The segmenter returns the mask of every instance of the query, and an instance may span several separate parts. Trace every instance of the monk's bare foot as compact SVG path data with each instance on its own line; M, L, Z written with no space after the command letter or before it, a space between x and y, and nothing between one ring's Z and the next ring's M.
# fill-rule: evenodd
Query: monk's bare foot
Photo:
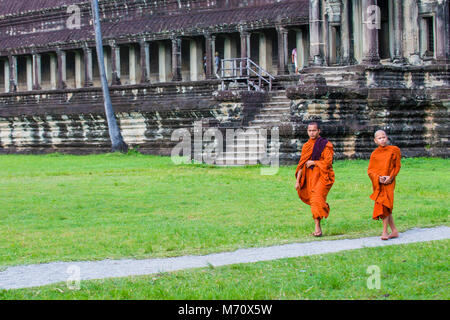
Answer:
M398 231L395 231L391 233L388 237L390 239L398 238L399 236L399 235Z
M321 237L322 236L322 232L321 231L317 232L317 231L311 234L315 237Z
M384 240L389 240L389 235L387 233L383 233L381 237L381 240L386 241Z

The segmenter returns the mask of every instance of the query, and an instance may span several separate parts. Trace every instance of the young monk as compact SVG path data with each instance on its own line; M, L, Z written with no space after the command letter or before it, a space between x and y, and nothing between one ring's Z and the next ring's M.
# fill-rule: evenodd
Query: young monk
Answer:
M332 144L326 139L320 136L320 128L318 122L310 122L307 128L307 132L310 139L302 146L301 158L297 167L295 174L297 180L295 187L300 198L305 203L310 205L313 218L315 222L315 231L312 235L316 237L322 237L321 220L329 216L330 207L326 201L327 195L335 180L335 175L332 166L334 153Z
M375 201L373 215L373 219L377 220L382 219L383 223L383 230L381 239L386 240L399 237L399 235L392 216L394 197L395 179L400 170L401 164L401 152L399 148L395 146L388 145L389 140L387 135L384 130L380 130L375 133L375 142L378 146L371 155L368 170L368 174L372 182L373 188L373 192L370 198ZM388 234L388 224L391 229L391 234Z

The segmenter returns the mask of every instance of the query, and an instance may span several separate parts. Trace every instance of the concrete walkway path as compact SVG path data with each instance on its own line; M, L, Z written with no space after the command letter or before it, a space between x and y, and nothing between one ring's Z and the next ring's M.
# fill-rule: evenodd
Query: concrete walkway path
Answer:
M65 282L72 279L78 275L80 280L87 280L146 275L164 272L169 272L188 269L207 267L211 265L215 267L243 263L250 263L288 258L323 254L363 248L387 246L448 239L450 238L450 227L442 226L428 229L413 229L401 234L399 238L386 241L381 241L379 236L366 238L298 243L259 248L242 249L232 252L219 253L202 256L186 256L170 258L161 258L141 260L114 260L74 262L57 262L53 263L11 267L0 273L0 289L15 289L42 286L60 282Z

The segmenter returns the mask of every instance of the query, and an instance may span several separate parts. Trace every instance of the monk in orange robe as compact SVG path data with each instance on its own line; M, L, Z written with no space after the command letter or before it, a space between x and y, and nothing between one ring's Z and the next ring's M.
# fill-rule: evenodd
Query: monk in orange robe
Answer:
M368 170L368 174L371 180L373 187L373 192L370 198L375 201L373 215L373 219L378 220L383 219L383 230L381 239L386 240L399 237L392 215L394 200L394 192L396 181L395 179L401 168L401 152L399 148L388 144L389 139L387 135L384 131L380 130L375 133L375 142L378 146L371 155ZM388 234L388 224L391 229L391 234Z
M307 131L310 138L302 147L301 158L298 164L295 174L297 180L295 187L300 198L305 203L310 205L313 218L315 222L315 231L312 235L318 237L322 236L322 232L320 224L321 220L329 216L330 208L326 200L328 194L335 180L335 175L332 166L334 153L332 144L326 139L320 137L320 130L318 122L313 122L308 125Z

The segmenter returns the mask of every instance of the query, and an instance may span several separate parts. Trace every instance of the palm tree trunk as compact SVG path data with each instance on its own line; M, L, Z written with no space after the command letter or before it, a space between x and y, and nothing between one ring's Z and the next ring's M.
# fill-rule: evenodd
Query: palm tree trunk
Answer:
M126 153L128 150L128 146L124 141L117 123L111 101L109 91L106 75L104 61L103 45L100 21L99 16L99 11L98 0L92 0L91 4L94 24L98 62L103 92L105 109L109 131L109 133L112 145L112 152L121 151L119 152Z

